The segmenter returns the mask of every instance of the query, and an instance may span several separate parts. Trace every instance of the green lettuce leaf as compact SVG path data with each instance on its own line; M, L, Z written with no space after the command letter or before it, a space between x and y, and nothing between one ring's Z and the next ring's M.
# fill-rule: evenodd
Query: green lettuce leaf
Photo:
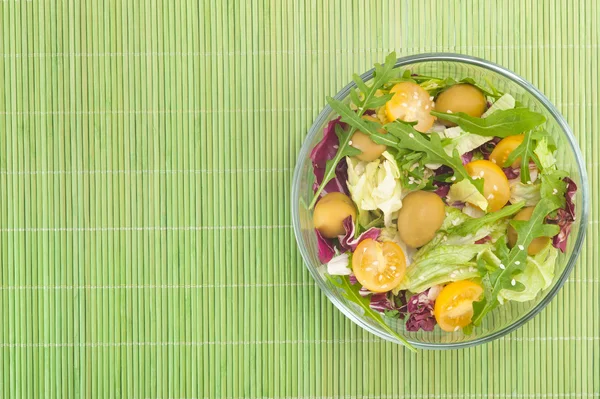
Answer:
M541 186L540 184L524 184L519 181L515 181L510 183L510 202L515 203L523 201L525 204L525 206L534 206L538 203L541 198L540 190Z
M394 158L387 151L382 154L384 158L384 161L377 160L370 162L359 161L358 159L349 157L346 159L348 166L348 186L352 199L356 204L359 211L359 223L364 226L369 225L369 212L378 209L383 212L384 222L385 226L391 226L393 218L397 215L397 211L402 207L402 189L400 181L401 173Z
M493 113L497 111L506 110L515 108L516 102L514 98L508 93L503 95L495 101L492 106L480 117L485 118L489 116Z
M477 255L491 245L489 244L451 245L444 244L436 247L421 254L413 264L407 269L406 274L397 290L405 289L415 293L421 292L435 285L447 283L453 281L475 278L480 276L474 260Z
M474 186L471 180L465 179L451 185L447 197L450 204L457 202L467 202L477 206L483 210L487 210L488 202L481 192Z

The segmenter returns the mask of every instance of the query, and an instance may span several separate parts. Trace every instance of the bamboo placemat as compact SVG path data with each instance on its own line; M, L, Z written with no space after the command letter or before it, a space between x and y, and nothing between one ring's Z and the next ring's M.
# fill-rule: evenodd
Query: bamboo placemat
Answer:
M292 170L304 136L329 95L337 92L355 72L363 72L394 49L400 56L440 50L470 54L504 65L534 83L559 107L577 135L587 163L592 191L597 193L599 173L599 60L600 8L594 0L519 1L433 0L406 1L344 0L246 1L194 0L100 1L2 0L0 8L0 398L418 398L600 398L600 296L598 196L594 195L587 243L573 274L553 302L537 317L515 333L487 345L456 351L411 353L360 330L330 304L304 268L291 230L290 193Z

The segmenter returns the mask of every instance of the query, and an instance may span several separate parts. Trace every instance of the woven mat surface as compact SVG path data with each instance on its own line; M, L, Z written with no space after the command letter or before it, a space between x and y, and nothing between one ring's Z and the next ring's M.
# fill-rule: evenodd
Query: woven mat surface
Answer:
M600 289L598 195L594 195L586 245L573 273L553 302L523 328L490 344L462 350L409 352L360 330L337 311L316 286L301 261L291 227L290 194L292 172L303 138L328 96L343 87L354 72L363 72L394 49L400 56L435 51L466 53L499 63L530 80L555 103L571 125L584 153L593 194L599 185L599 91L600 5L594 0L421 0L417 1L337 0L254 1L188 0L99 1L4 0L0 2L0 398L259 398L263 399L354 398L600 398Z

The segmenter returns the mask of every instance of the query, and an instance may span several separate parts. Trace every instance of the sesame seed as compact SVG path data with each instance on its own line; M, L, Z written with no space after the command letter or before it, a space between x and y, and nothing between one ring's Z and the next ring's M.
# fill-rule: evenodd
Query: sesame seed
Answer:
M348 143L350 145L354 144L353 143L351 139Z
M450 275L450 279L451 278L453 279L457 277L457 274L455 273L451 273Z
M449 108L447 111L448 114L452 114L452 112Z
M413 133L409 133L409 137L412 138L414 138L415 137Z
M454 328L454 332L458 331L460 328L461 327L457 326Z
M516 280L514 279L512 279L511 284L513 286L517 285L516 284Z
M515 261L515 262L516 265L520 265L521 262L519 261Z
M526 182L528 183L526 184L532 184L532 181L530 180Z
M390 270L395 271L396 269L396 267L395 266L391 266L390 269Z
M518 245L518 247L520 250L524 250L524 246L522 245Z
M493 199L494 197L494 195L490 193L487 197L487 199Z
M483 177L484 175L484 171L480 171L479 174L479 176Z
M379 275L378 280L381 281L383 280L383 275Z
M420 106L418 107L422 106L422 102L420 99L417 103L417 106Z
M431 106L432 104L432 107L435 107L435 102L432 102Z
M431 107L428 105L426 105L425 108L427 110Z
M418 92L414 92L413 95L413 99L417 100L419 97L417 93Z
M457 177L454 176L450 177L451 182L452 181L455 181L457 179L455 178Z
M434 99L433 95L432 97L431 95L429 98L430 101L433 101Z
M495 159L491 159L491 160L495 165L497 163Z
M496 191L498 190L498 186L497 185L493 185L493 190L497 190Z
M558 190L555 188L554 187L552 194L555 195L558 193Z
M504 270L505 269L505 265L501 263L500 262L499 267Z
M388 286L388 284L384 284L380 287L383 289L387 288Z
M366 269L364 270L368 272L374 270L370 267L367 267L368 268L364 268Z
M401 106L406 108L407 106L408 108L408 104L406 103L402 103Z
M450 306L446 309L448 310L452 310L453 308L453 306Z

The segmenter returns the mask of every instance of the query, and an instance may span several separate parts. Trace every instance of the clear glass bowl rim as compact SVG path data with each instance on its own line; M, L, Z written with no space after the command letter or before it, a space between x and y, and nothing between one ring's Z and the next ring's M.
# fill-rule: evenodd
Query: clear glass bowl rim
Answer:
M398 58L395 64L395 68L426 62L437 61L456 62L470 64L490 70L501 75L522 87L540 102L548 111L560 126L575 156L581 180L580 190L582 195L581 208L581 216L579 220L579 229L573 249L566 266L557 283L535 307L511 324L502 329L491 334L469 341L454 343L427 343L409 340L413 346L423 349L455 349L468 347L486 343L499 338L515 330L527 322L540 312L554 297L562 287L572 270L581 251L587 230L589 211L589 191L587 174L582 154L575 138L567 122L554 106L534 85L515 73L499 65L480 58L454 53L426 53ZM299 190L303 163L309 156L313 139L320 133L320 128L332 110L327 104L314 122L302 145L294 171L292 187L292 218L294 234L305 265L321 289L332 303L347 317L362 328L386 340L399 343L392 335L375 329L364 322L353 311L337 298L321 278L317 270L310 262L310 258L302 237L299 216L300 197ZM343 100L356 85L352 82L335 95L334 99ZM360 75L363 80L367 81L373 78L374 68Z

